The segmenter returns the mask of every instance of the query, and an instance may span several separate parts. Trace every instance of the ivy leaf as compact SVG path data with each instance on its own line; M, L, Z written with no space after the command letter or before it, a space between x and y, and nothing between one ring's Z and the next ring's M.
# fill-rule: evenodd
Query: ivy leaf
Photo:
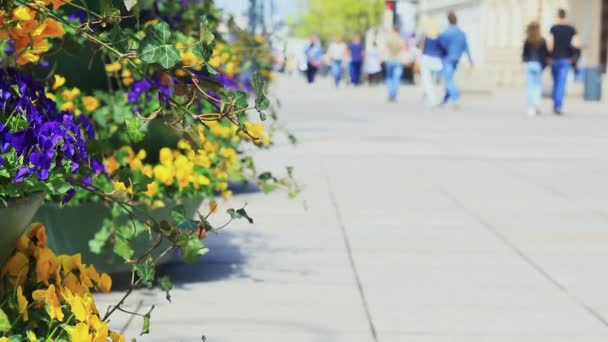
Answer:
M148 288L152 288L155 274L155 271L153 266L147 263L145 264L136 264L134 267L135 270L137 275L141 280L144 286Z
M109 39L113 46L113 47L122 52L126 52L129 48L128 43L128 39L127 37L122 30L119 24L115 24L112 28L109 33Z
M251 224L255 223L254 222L254 221L247 213L245 209L246 208L243 208L236 210L232 208L231 208L226 211L230 215L231 219L240 219L244 218Z
M169 277L169 276L166 275L159 278L158 281L159 286L162 290L166 292L166 298L170 303L171 301L171 297L170 292L173 288L173 285Z
M131 118L126 120L126 132L130 140L135 143L142 141L145 136L145 135L141 130L141 128L143 124L142 120L138 118Z
M139 50L140 58L145 62L149 64L160 64L163 68L168 69L176 65L181 59L179 52L175 46L170 42L171 34L169 25L165 22L161 22L157 24L147 26L145 30L146 35L142 41Z
M186 263L191 264L197 261L199 257L207 253L209 251L198 238L197 236L185 235L181 235L177 243L181 250L182 254L182 260Z
M202 42L207 45L208 45L212 44L215 38L208 20L206 16L203 16L199 19L201 20L200 25L200 36L201 42Z
M133 256L134 252L134 251L130 246L127 240L121 237L117 236L114 244L113 249L114 253L126 260L128 260Z
M0 310L0 331L5 332L9 331L11 328L10 320L9 319L6 313L1 309Z
M259 73L254 73L252 81L252 85L256 95L256 102L255 100L256 109L260 114L260 118L262 121L266 120L266 114L262 113L270 107L270 100L266 97L265 92L265 83Z
M235 95L235 100L236 100L235 104L236 110L240 110L244 109L248 107L248 94L242 91L237 91Z
M170 214L173 219L174 219L177 226L182 229L196 229L197 227L196 223L195 223L191 220L187 218L185 209L183 205L178 205L171 210Z
M150 326L151 312L152 312L154 308L154 304L149 311L149 312L144 315L143 318L143 323L142 330L140 336L142 335L149 334L150 330Z
M123 0L123 2L127 10L127 11L131 11L131 9L137 5L137 0Z

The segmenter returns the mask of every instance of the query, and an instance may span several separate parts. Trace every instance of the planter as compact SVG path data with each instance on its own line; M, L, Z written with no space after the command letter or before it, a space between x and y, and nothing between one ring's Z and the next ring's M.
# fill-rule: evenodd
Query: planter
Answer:
M98 203L90 203L72 207L61 207L54 205L46 205L40 208L35 217L35 221L43 223L47 228L48 244L57 254L67 254L71 255L81 253L83 262L94 265L99 271L109 273L129 272L132 268L123 262L124 260L109 250L101 254L91 253L89 246L89 242L102 227L105 219L111 216L109 207ZM144 233L137 237L131 244L135 251L135 256L143 254L150 247L151 241L149 235ZM176 203L166 203L165 207L150 211L150 215L157 220L170 220L170 211ZM193 214L198 210L203 200L199 199L190 199L182 201L187 213ZM165 263L171 260L172 255L167 255L161 260L157 263ZM158 254L168 247L167 242L158 249Z
M0 206L0 265L2 265L12 253L15 248L15 244L24 231L32 221L33 216L40 207L44 198L44 194L40 193L21 198L8 200L8 206Z

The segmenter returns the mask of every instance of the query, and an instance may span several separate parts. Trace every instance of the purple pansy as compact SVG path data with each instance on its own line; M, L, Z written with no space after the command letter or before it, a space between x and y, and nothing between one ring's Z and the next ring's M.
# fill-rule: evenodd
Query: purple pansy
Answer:
M83 183L90 183L91 169L96 175L104 170L102 164L90 157L86 147L87 139L95 139L95 134L91 122L85 117L81 115L78 119L71 113L58 110L55 102L47 98L43 85L35 81L28 75L22 74L12 69L0 70L0 150L4 154L13 148L18 160L22 160L24 165L17 170L13 179L13 183L22 183L29 177L36 177L40 181L47 181L54 169L63 169L68 166L73 174L81 172L83 165L91 168L85 170ZM21 119L21 123L12 129L7 121L10 116L12 120ZM74 195L75 187L66 194L64 201L68 201Z

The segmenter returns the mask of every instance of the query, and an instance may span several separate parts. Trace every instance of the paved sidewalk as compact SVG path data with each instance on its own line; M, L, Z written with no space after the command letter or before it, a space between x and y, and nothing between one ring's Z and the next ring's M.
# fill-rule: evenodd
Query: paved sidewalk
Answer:
M334 89L326 81L312 87L295 78L278 80L275 88L283 103L282 118L301 140L296 148L283 143L271 151L257 154L262 168L280 169L284 165L293 165L305 191L297 201L286 201L284 194L248 194L234 198L227 206L238 206L248 202L248 209L257 221L255 226L239 224L207 241L213 250L194 267L175 265L170 271L177 285L170 305L158 291L138 291L131 301L132 306L157 304L152 316L152 337L141 337L138 341L200 341L203 334L208 341L303 342L499 341L608 342L608 114L607 106L571 100L565 117L526 117L524 101L517 93L500 92L494 96L466 96L461 111L440 110L428 111L420 103L417 88L405 88L400 104L387 104L383 88ZM136 337L142 322L134 321L128 326L127 335ZM100 298L100 310L121 294ZM118 316L113 324L123 324Z

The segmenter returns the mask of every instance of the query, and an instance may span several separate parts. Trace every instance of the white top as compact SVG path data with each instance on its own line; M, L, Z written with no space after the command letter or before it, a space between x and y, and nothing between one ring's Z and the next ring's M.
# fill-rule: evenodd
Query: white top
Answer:
M382 64L382 58L380 49L376 47L372 47L367 50L366 59L366 72L369 74L377 73L382 71L381 62Z
M337 43L338 42L335 42L331 43L328 49L328 55L330 59L335 60L345 60L346 56L346 51L347 47L346 46L343 42Z

